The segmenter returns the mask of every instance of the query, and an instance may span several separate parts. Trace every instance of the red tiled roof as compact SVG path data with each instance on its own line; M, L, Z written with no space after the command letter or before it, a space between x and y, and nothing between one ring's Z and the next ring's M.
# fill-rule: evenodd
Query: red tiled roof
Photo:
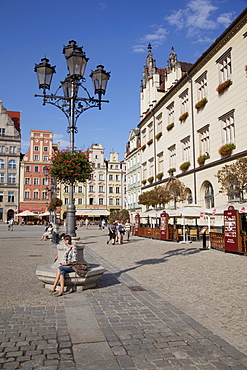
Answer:
M15 111L7 111L8 113L8 115L13 121L16 129L20 132L20 120L21 112Z

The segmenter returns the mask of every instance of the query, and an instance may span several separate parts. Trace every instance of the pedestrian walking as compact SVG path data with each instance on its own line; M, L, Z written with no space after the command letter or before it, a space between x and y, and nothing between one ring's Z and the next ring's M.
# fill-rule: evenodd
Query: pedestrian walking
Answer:
M129 221L131 220L127 220L127 221L124 226L125 232L127 239L127 241L129 241L131 232L131 223Z
M122 221L120 221L117 226L118 240L118 244L123 244L123 238L124 234L125 230L124 232L124 227L122 223Z
M88 229L89 224L89 220L87 218L85 221L86 229Z
M110 224L108 228L109 231L107 243L108 245L110 241L112 241L112 245L116 244L115 243L116 235L116 225L114 223L114 222Z
M8 226L8 230L13 231L14 220L12 217L9 221Z

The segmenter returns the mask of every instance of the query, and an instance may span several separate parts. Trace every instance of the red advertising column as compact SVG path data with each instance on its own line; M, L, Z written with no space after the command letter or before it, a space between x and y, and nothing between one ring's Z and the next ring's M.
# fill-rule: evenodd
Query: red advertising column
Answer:
M224 211L224 238L225 250L228 251L235 252L239 252L239 245L240 229L239 214L238 210L235 210L233 206L228 206L228 210Z
M134 235L139 235L140 225L140 216L138 212L135 216L135 222L134 231Z
M160 239L162 239L167 240L168 238L168 214L166 212L162 212L160 216Z

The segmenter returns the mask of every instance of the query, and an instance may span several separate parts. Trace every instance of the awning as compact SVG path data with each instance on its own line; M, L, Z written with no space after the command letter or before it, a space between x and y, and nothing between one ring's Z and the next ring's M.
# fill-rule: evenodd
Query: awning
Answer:
M76 210L76 216L88 216L92 217L107 216L111 213L108 210L104 209L82 209L80 210Z
M16 216L24 216L22 217L27 216L37 216L39 215L35 213L28 210L26 210L20 213L16 214Z

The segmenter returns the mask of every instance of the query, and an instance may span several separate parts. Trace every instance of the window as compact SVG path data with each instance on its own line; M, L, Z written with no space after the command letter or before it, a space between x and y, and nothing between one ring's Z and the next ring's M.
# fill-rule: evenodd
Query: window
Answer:
M39 194L38 191L34 191L33 196L34 199L38 199L39 198Z
M4 160L2 159L0 159L0 169L4 169Z
M11 169L16 169L16 161L14 160L10 160L8 164L8 168Z
M5 136L5 128L0 128L0 134L1 136Z
M116 205L120 205L120 199L118 197L116 200Z
M181 139L183 154L182 154L183 156L183 161L189 162L190 160L190 136L187 136L187 137L182 140Z
M42 191L42 199L47 199L48 198L47 191Z
M211 184L211 183L207 182L209 183L206 183L205 188L205 204L206 208L210 208L214 207L214 193L213 188Z
M93 198L89 198L89 205L93 205L93 201L94 199Z
M103 198L99 198L99 205L103 205Z
M162 151L161 153L160 153L157 155L158 159L158 173L164 172L164 156Z
M149 140L153 138L153 123L150 123L148 126L148 134Z
M147 180L147 162L145 162L142 164L143 172L143 179L146 180Z
M30 185L30 178L25 178L25 185Z
M99 174L99 181L105 180L104 179L104 175L103 174Z
M113 179L113 175L109 175L109 180L112 181Z
M229 48L221 57L216 60L217 65L218 63L219 71L219 82L221 83L229 79L231 79L232 70L231 61L231 49L233 48Z
M100 168L100 163L99 164L98 162L97 167Z
M161 113L156 117L157 123L157 133L162 132L162 113Z
M34 151L39 151L39 146L34 146Z
M208 155L209 153L210 148L209 144L209 125L207 125L205 126L199 130L198 129L199 136L200 148L200 155Z
M5 146L0 145L0 153L5 153Z
M8 174L8 183L15 184L16 182L16 174Z
M64 192L67 193L69 192L69 188L67 184L64 188Z
M169 168L176 168L176 146L175 144L173 145L172 146L168 148L169 154Z
M10 146L9 149L9 153L13 154L16 153L16 146Z
M120 181L120 175L116 175L116 181Z
M174 102L173 102L167 107L168 115L168 124L173 123L174 123Z
M44 156L44 161L48 161L48 156Z
M146 136L146 129L144 129L141 134L142 134L142 140L141 141L143 145L146 144L147 139Z
M43 178L42 181L42 185L44 186L48 186L48 179L47 178Z
M30 172L30 166L26 166L25 168L26 172Z
M154 174L154 159L153 157L148 160L149 174L148 176L153 176Z
M231 111L220 117L219 118L220 123L221 121L222 129L222 143L224 144L235 143L235 136L234 117L234 110Z
M48 147L46 145L44 148L44 152L48 152Z
M94 192L94 186L90 185L89 188L89 190L90 192Z
M187 198L188 204L192 204L193 203L193 199L192 192L189 188L186 189L187 193Z
M25 191L24 194L24 198L26 199L30 199L30 191Z
M113 193L113 187L109 187L109 193Z
M197 95L198 101L202 100L203 98L207 97L207 71L205 71L200 77L195 80L195 81L197 88Z
M104 187L103 186L99 186L99 192L104 192Z
M0 202L3 202L3 192L1 190L0 195Z
M113 198L109 198L109 205L113 205Z
M39 185L39 178L34 178L34 185Z
M82 193L82 186L78 186L78 193Z
M118 187L116 187L116 193L120 194L118 193L120 193L120 188Z
M78 205L82 205L83 203L82 202L82 198L78 198Z
M187 89L179 96L181 104L181 112L182 114L188 112L188 89Z
M39 160L39 156L38 155L34 155L34 160L37 161Z
M64 198L64 202L66 206L67 205L69 204L69 198Z
M0 173L0 183L2 183L3 185L4 181L4 173Z
M115 169L118 169L120 167L117 165L115 165Z
M39 172L39 166L34 166L34 172Z

